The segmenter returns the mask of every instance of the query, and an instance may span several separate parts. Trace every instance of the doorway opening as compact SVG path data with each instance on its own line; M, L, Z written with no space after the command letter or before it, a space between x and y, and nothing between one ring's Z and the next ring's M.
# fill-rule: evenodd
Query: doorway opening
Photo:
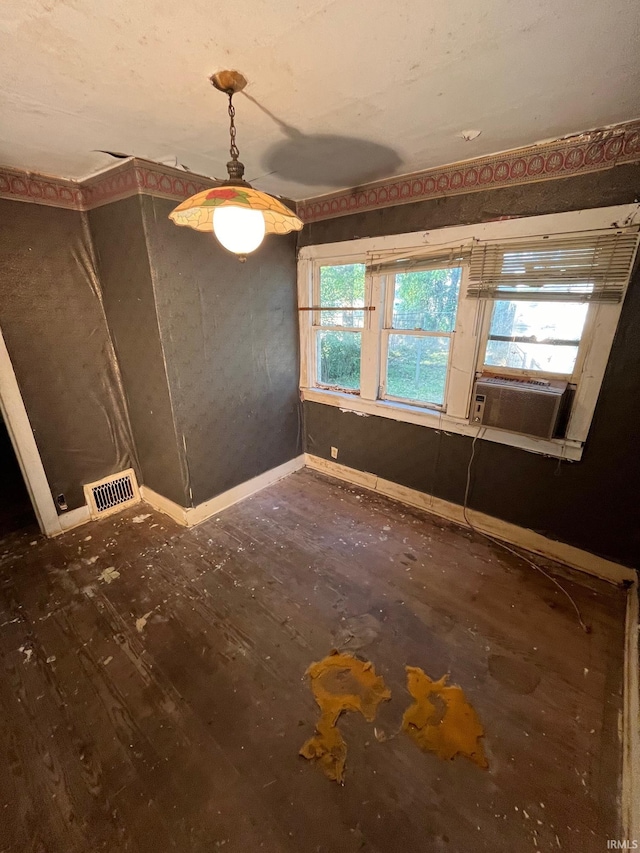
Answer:
M4 428L8 434L13 451L13 458L17 461L22 477L22 485L26 487L34 514L41 531L47 536L58 536L63 530L57 512L17 380L4 339L0 329L0 412ZM0 478L4 474L0 468Z
M32 504L5 422L0 413L0 491L0 539L7 535L30 527L37 528L38 522Z

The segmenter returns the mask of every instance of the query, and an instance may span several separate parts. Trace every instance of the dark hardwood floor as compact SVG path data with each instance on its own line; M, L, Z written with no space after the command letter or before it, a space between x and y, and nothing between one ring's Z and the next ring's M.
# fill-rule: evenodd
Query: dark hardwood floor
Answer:
M608 838L620 838L618 804L621 755L617 724L621 706L625 596L621 588L556 568L593 630L584 634L567 599L543 576L481 537L426 514L303 470L188 531L142 505L49 542L32 530L0 541L0 752L0 853L61 853L193 851L317 853L557 850L602 853ZM335 647L371 660L393 694L372 725L354 713L338 722L348 746L345 786L339 786L297 753L319 717L304 671ZM406 690L406 664L461 685L484 727L488 771L461 757L447 763L422 751L398 729L410 698Z

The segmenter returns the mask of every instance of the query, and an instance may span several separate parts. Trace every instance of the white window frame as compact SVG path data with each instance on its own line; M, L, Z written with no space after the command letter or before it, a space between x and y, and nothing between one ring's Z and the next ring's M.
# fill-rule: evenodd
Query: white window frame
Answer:
M328 331L345 332L351 334L360 333L362 337L362 347L364 351L364 333L368 326L370 312L363 310L363 326L345 326L322 324L322 313L317 311L308 311L312 335L312 370L311 375L316 378L319 374L317 360L317 332ZM311 273L312 277L312 292L310 305L320 306L321 300L320 266L332 266L341 264L341 260L336 260L313 265ZM370 304L369 286L370 282L368 276L365 281L365 295L364 299L365 305ZM315 387L325 390L330 390L330 386L316 382ZM350 394L355 393L345 389L341 393ZM357 262L348 261L349 264ZM353 310L361 310L357 308Z
M592 333L596 304L579 303L574 304L587 305L587 309L584 326L578 344L578 351L572 373L555 372L529 368L519 368L489 365L485 363L486 350L489 340L493 308L498 302L510 300L506 299L489 300L489 304L485 304L482 320L481 338L484 345L479 348L476 371L497 375L518 378L540 378L562 380L572 384L577 384L582 372L583 365L586 354L585 340L590 339ZM535 298L530 301L535 302Z
M301 368L300 383L302 399L338 406L341 410L380 416L471 436L478 436L478 426L468 423L471 395L477 371L482 369L493 302L467 298L469 266L463 263L456 326L452 338L445 404L441 408L412 404L384 397L384 332L388 285L387 276L367 273L365 284L365 303L376 310L365 312L362 340L361 385L359 395L317 386L312 311L300 311ZM475 240L496 240L606 229L622 224L631 226L638 215L638 206L634 204L444 228L436 230L304 247L298 255L298 294L300 308L317 305L319 270L323 265L368 263L379 253L396 253L399 258L411 251L421 250L437 252L470 244ZM622 308L621 303L591 303L589 307L572 381L577 385L565 438L541 439L490 428L482 428L481 439L561 458L579 460L588 434Z
M458 370L452 370L452 365L457 363L457 355L454 344L460 339L454 332L416 330L393 328L393 311L395 291L395 275L385 275L382 282L384 295L382 306L383 321L381 330L379 398L383 400L445 411L449 397L452 392L451 387L459 375ZM436 404L432 402L419 402L391 395L387 392L389 339L391 335L410 335L424 338L435 337L448 337L450 341L447 374L445 378L444 400L442 404ZM458 327L461 310L460 296L463 284L462 279L465 270L461 268L461 276L455 327Z

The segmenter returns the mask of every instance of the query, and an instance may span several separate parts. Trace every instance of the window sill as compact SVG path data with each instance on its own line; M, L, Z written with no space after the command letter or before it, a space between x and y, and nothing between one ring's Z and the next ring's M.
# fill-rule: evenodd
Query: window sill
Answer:
M316 388L301 388L301 399L337 407L342 411L364 416L377 416L442 430L446 432L474 437L480 432L480 439L506 445L543 455L575 461L581 460L583 447L580 442L564 439L541 439L486 427L478 427L470 425L467 420L452 417L437 410L414 406L397 402L378 400L366 400L351 394Z

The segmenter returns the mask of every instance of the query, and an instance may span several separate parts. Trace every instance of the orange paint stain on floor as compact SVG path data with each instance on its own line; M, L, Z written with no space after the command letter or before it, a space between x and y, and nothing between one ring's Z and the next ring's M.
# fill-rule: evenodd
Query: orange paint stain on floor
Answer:
M331 779L343 784L347 749L346 743L336 725L343 712L360 712L368 722L374 721L379 703L391 699L391 694L381 676L377 676L371 662L363 661L350 655L334 652L322 660L311 665L306 672L310 679L312 692L321 711L321 716L316 726L316 733L301 747L300 754L305 758L318 761L323 771Z
M402 728L423 751L433 752L442 760L450 760L459 755L465 756L484 769L488 767L481 740L484 735L484 730L474 709L467 700L463 691L459 686L447 684L447 674L435 682L419 668L407 666L407 688L415 702L404 712Z
M317 761L327 777L343 784L347 752L347 744L337 726L340 716L346 712L360 712L369 723L374 721L380 703L391 699L391 694L382 677L377 675L371 662L361 660L351 655L334 651L329 656L311 665L307 670L315 700L322 712L314 734L302 747L299 754L307 759ZM488 766L481 740L484 730L474 709L459 686L447 684L448 675L434 681L419 668L407 666L407 689L415 701L405 711L402 722L402 730L424 751L433 753L443 760L450 760L461 754L484 769Z

